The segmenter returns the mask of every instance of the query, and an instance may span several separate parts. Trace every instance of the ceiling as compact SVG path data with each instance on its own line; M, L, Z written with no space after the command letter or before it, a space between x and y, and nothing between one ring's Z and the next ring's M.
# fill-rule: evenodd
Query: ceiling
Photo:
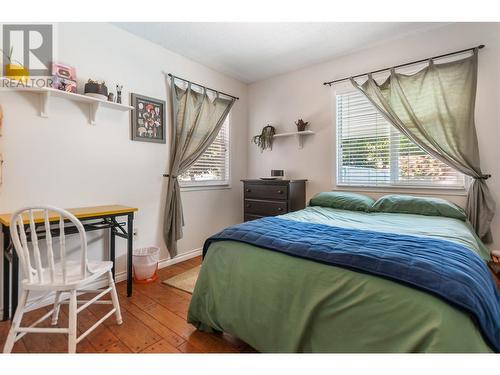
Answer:
M177 22L163 23L133 22L131 23L114 23L114 25L215 70L244 82L250 83L319 63L386 41L403 37L408 34L421 32L444 25L441 23L401 23L391 22L341 23L337 22L325 23L206 23Z

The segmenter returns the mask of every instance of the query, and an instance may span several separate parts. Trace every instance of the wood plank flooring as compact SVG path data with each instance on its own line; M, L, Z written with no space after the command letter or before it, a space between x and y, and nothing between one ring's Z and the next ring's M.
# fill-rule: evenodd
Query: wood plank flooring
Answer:
M126 283L122 282L117 284L123 318L123 325L116 325L114 315L77 345L77 352L82 353L236 353L255 352L252 348L240 340L227 334L211 334L198 331L186 321L191 294L162 284L161 281L186 271L200 264L202 259L198 257L159 270L159 277L156 282L148 285L134 284L133 297L126 298ZM67 353L67 336L62 334L28 334L16 343L13 351L17 353ZM82 333L109 310L109 305L94 305L78 314L78 330ZM26 313L23 324L33 322L51 308L47 307ZM3 346L11 322L0 322L0 350ZM58 326L67 327L67 305L63 305L61 311ZM48 327L50 319L43 323Z

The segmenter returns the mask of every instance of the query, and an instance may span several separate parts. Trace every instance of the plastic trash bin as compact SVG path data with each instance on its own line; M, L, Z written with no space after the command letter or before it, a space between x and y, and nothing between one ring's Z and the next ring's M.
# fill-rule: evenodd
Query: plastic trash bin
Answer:
M157 247L152 246L143 248L135 249L133 253L133 277L135 282L140 283L150 283L154 281L158 278L157 272L159 259L160 249Z

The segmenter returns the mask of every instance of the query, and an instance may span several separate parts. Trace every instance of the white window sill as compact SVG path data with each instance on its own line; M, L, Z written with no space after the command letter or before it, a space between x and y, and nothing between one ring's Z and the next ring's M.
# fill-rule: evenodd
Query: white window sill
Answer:
M426 187L404 186L392 187L394 186L382 186L378 187L370 186L361 186L341 185L337 185L332 189L335 191L343 191L383 193L397 193L414 194L436 196L434 195L449 196L467 196L467 190L464 188L436 188Z
M231 185L230 184L210 185L204 185L198 184L200 185L186 185L182 186L181 184L180 188L181 192L201 191L208 190L220 190L231 189Z

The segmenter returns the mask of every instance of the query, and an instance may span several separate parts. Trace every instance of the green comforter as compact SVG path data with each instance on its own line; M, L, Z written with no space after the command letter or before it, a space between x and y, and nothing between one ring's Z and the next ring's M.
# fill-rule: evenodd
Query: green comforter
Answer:
M293 257L242 243L224 241L212 244L205 258L189 309L188 321L200 329L222 331L234 334L261 352L491 352L470 316L440 299L424 292L386 279L333 266ZM485 259L489 258L488 250L475 236L468 225L458 220L417 215L355 212L319 207L310 207L304 210L281 216L284 218L338 226L435 237L458 242L478 253Z

